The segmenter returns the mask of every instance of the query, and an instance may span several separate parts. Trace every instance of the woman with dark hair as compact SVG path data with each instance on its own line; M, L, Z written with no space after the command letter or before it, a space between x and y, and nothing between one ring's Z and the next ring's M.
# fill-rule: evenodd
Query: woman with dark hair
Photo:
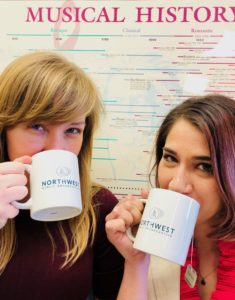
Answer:
M161 125L156 138L155 147L155 162L154 166L156 187L172 190L189 196L197 200L201 205L194 233L194 240L190 248L185 266L181 267L179 281L180 287L174 299L204 299L218 299L225 300L235 299L235 184L235 101L228 97L216 94L210 94L204 96L190 98L169 112ZM110 240L125 256L131 257L132 251L137 254L123 229L139 222L143 205L133 197L129 196L120 202L106 218L106 230ZM186 267L192 263L197 279L194 286L189 287L185 280ZM149 291L151 295L156 294L155 299L167 299L158 295L162 293ZM173 278L173 274L169 275L168 282ZM157 284L152 284L151 289L156 288ZM116 223L115 231L112 229ZM147 267L145 270L147 278ZM144 297L147 299L147 292ZM157 274L160 279L161 274Z

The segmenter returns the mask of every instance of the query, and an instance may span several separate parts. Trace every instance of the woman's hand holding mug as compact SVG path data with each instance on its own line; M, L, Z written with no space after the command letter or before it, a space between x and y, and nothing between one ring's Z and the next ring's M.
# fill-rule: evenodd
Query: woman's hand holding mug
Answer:
M27 180L25 173L25 168L24 164L31 164L31 157L27 156L23 156L12 162L6 162L0 163L0 228L4 227L6 223L9 218L13 218L18 215L19 211L12 203L16 200L22 200L28 194L28 190L26 186Z
M127 237L126 232L127 228L132 227L135 225L139 224L141 219L143 210L144 208L144 204L137 200L136 196L128 195L120 201L114 208L111 213L106 216L106 229L107 235L110 241L117 249L123 256L127 261L133 261L136 259L143 259L146 254L133 248L133 242ZM141 194L141 198L146 198L149 191L143 190Z

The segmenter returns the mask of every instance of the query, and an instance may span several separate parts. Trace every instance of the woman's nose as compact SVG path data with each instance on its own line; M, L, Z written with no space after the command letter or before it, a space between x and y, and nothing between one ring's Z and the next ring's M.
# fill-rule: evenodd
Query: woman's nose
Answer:
M61 135L57 135L53 134L49 136L48 136L45 142L44 146L44 150L49 150L58 149L65 150L66 146L65 142L62 136Z
M178 192L182 194L190 194L192 191L192 184L190 180L190 176L180 173L176 173L178 174L174 174L174 175L171 179L169 183L168 188L173 191Z

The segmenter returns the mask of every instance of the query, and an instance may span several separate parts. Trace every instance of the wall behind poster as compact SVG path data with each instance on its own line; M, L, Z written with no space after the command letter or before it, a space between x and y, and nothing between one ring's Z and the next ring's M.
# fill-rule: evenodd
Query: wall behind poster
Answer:
M204 1L61 1L0 1L0 71L14 58L25 53L45 49L56 51L66 56L77 63L93 78L100 90L106 113L103 117L101 127L95 138L92 166L92 175L95 180L108 187L119 197L126 193L139 194L141 187L148 186L149 161L155 133L166 113L174 106L192 95L219 92L223 93L235 99L235 5L233 0L220 0L217 5L214 0Z

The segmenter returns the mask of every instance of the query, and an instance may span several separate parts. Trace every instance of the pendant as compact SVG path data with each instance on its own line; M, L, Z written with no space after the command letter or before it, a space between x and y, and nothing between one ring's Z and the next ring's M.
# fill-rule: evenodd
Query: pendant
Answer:
M202 278L200 282L202 285L206 285L206 282L204 278Z

